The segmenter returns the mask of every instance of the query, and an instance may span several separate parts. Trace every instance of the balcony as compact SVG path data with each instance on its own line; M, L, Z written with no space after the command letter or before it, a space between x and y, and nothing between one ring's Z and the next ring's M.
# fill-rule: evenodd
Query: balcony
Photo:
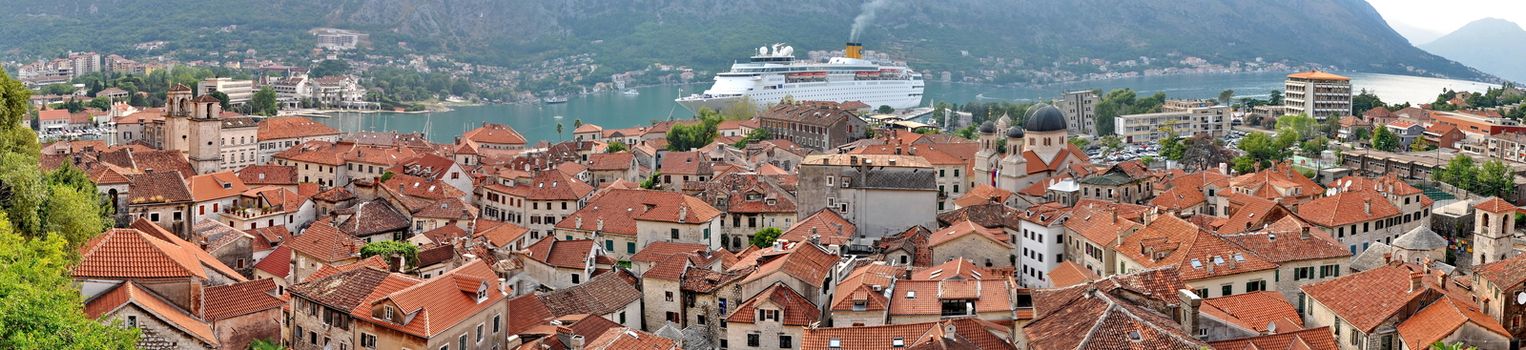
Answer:
M274 207L230 207L221 211L222 214L246 220L260 218L275 215L284 214L285 210L280 206Z

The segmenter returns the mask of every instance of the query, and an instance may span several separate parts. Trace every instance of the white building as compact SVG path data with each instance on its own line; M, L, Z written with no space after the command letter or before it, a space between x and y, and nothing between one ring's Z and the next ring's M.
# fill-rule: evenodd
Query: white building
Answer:
M1352 90L1350 78L1316 70L1311 71L1288 74L1283 95L1284 114L1306 114L1321 119L1328 117L1339 117L1352 114Z
M252 80L236 80L225 77L209 78L198 83L198 90L200 94L208 94L212 92L221 92L227 95L229 99L229 104L243 104L250 101L255 90L254 85Z

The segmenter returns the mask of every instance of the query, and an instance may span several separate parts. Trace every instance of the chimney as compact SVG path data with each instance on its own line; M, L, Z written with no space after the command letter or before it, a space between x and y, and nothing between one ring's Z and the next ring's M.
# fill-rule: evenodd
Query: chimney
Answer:
M1364 200L1364 210L1365 214L1370 215L1372 214L1371 201L1370 199L1366 199L1368 200Z
M580 335L573 335L570 342L569 346L569 350L585 350L585 340L584 336Z
M1197 318L1202 300L1202 297L1187 289L1178 289L1178 296L1181 302L1181 307L1177 308L1178 315L1174 315L1180 325L1186 334L1196 334L1197 324Z
M1412 272L1410 275L1410 287L1408 292L1412 293L1421 290L1423 283L1424 273L1420 272Z
M1392 262L1393 255L1391 252L1387 252L1383 255L1385 265Z
M957 334L955 325L951 322L947 322L944 326L943 333L943 337L947 339L952 340L956 338Z
M1306 240L1310 238L1311 234L1311 227L1306 225L1302 226L1301 227L1300 239L1302 239Z
M604 221L601 217L596 220L596 231L602 231L604 228Z

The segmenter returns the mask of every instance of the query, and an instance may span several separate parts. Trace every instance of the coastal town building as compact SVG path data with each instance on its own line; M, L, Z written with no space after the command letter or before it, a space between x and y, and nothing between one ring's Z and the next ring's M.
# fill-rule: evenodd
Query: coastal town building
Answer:
M1095 136L1097 135L1095 126L1097 107L1101 100L1096 91L1092 90L1065 92L1055 104L1064 113L1069 134Z
M793 103L781 103L773 106L760 114L760 127L776 138L784 139L805 147L817 150L827 150L865 137L869 126L852 111L832 102L801 101Z
M1319 119L1330 118L1339 118L1352 113L1352 89L1350 78L1327 72L1315 70L1289 74L1284 84L1283 101L1283 114L1302 114L1312 116Z

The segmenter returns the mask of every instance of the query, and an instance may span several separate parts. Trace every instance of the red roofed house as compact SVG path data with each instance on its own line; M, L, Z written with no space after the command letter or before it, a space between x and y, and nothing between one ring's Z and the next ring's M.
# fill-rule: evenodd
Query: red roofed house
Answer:
M746 246L754 233L764 228L771 227L783 229L791 227L797 220L795 197L773 177L751 173L726 173L706 182L690 182L685 191L723 211L720 221L721 246L738 251ZM806 236L792 237L793 241L803 241ZM854 230L848 229L846 234L851 235ZM843 244L842 242L822 244Z
M525 249L524 270L525 276L539 283L539 288L562 289L583 283L592 276L598 265L596 261L602 254L594 241L585 239L571 240L558 240L552 237L540 241Z
M837 291L828 306L832 324L838 326L874 326L883 325L888 319L889 299L884 292L893 287L898 277L904 274L905 267L888 265L881 263L872 263L854 269L836 287Z
M830 302L828 298L834 286L833 273L840 258L817 245L806 242L800 243L778 244L774 247L758 249L739 258L739 262L728 268L734 271L756 266L756 270L738 283L743 295L756 295L777 282L782 282L790 288L804 296L814 304L820 305Z
M1308 305L1304 317L1308 327L1330 327L1342 349L1373 349L1422 348L1435 341L1465 339L1480 347L1507 348L1509 334L1500 323L1486 315L1472 302L1463 285L1442 273L1417 265L1394 262L1371 269L1331 280L1303 286ZM1490 302L1514 302L1503 300Z
M499 349L505 346L508 311L507 305L509 290L498 282L496 275L484 260L474 260L439 276L410 286L356 306L351 313L356 319L355 336L358 346L351 349L393 349L397 348L478 350Z
M293 268L291 281L298 283L306 281L310 275L325 267L347 265L359 260L359 250L364 243L325 222L320 221L303 230L302 234L291 239L282 246L291 249L293 255L291 259Z
M729 347L743 349L792 349L797 347L805 329L823 318L821 312L816 304L781 282L776 283L746 300L727 319L726 337Z
M612 189L596 195L574 213L558 221L555 226L557 235L580 239L592 239L603 243L605 254L617 260L626 260L652 242L667 241L704 244L713 250L721 248L718 236L721 212L698 198L674 192L643 190Z
M285 339L286 333L281 321L286 317L283 311L290 298L284 295L284 288L278 286L278 282L271 279L257 279L245 282L209 287L205 290L206 307L204 319L211 323L214 332L224 348L233 349L247 348L255 340L278 340Z
M1516 302L1526 295L1526 256L1517 255L1503 260L1494 261L1480 265L1474 265L1472 283L1472 289L1476 298L1487 301L1481 303L1482 311L1496 320L1500 320L1508 329L1513 338L1523 338L1526 334L1526 322L1514 321L1526 319L1526 304Z
M340 132L332 127L315 121L309 118L297 116L279 116L262 119L258 124L257 135L259 143L258 159L255 163L262 164L270 162L272 156L295 146L311 141L325 141L330 143L339 141Z
M1001 228L987 228L966 220L934 232L929 238L928 243L931 249L933 262L940 262L947 261L957 258L967 258L986 267L1010 267L1015 265L1014 244L1008 240L1009 236Z
M1218 297L1267 290L1276 278L1276 264L1215 234L1174 216L1165 215L1156 219L1137 232L1122 239L1117 249L1117 259L1122 273L1172 266L1176 267L1181 279L1194 289L1198 297Z
M193 224L209 218L215 220L222 218L217 214L224 208L231 208L242 193L250 189L238 176L231 172L221 172L192 176L187 183L193 199L191 220Z
M601 187L616 180L635 181L639 175L637 164L634 155L627 151L612 153L598 153L589 155L586 164L592 179L590 184L596 187Z
M380 268L366 264L355 264L331 270L333 272L291 287L292 311L288 324L291 331L290 348L296 350L349 349L379 348L379 337L388 337L390 348L399 348L404 345L394 340L407 337L402 332L390 329L381 333L373 323L395 315L401 328L433 322L433 309L426 311L422 307L425 303L408 303L409 309L393 308L392 316L377 307L377 301L395 293L425 283L419 279L399 273L390 273ZM451 287L450 292L465 294L472 280L481 274L469 274L458 284L455 278L441 277L431 281L442 282ZM441 301L457 301L454 296L429 288ZM496 291L496 283L488 283L488 300L499 301L502 295L490 295ZM475 297L481 285L470 287L473 291L470 297ZM454 325L454 319L452 323L442 326L436 333ZM474 311L470 308L463 308L460 311ZM410 342L407 346L419 346ZM459 310L454 317L459 318Z
M594 192L594 187L556 171L543 171L537 174L526 183L508 179L482 185L478 205L482 208L481 215L487 218L521 226L530 231L524 244L530 244L550 235L559 221L578 211Z
M1340 350L1340 346L1332 334L1329 327L1320 327L1288 332L1280 332L1273 334L1237 339L1220 341L1210 343L1211 348L1217 350L1247 350L1286 349L1331 350Z
M1303 321L1300 314L1280 293L1272 291L1260 291L1221 297L1204 299L1199 310L1198 323L1199 335L1206 335L1202 338L1206 341L1216 341L1295 331L1303 329Z
M1430 206L1434 202L1418 189L1392 176L1375 178L1348 177L1336 180L1330 187L1336 189L1337 193L1310 201L1296 207L1299 217L1327 232L1333 232L1335 239L1345 245L1352 254L1363 252L1374 242L1391 244L1393 240L1415 228L1430 225Z

